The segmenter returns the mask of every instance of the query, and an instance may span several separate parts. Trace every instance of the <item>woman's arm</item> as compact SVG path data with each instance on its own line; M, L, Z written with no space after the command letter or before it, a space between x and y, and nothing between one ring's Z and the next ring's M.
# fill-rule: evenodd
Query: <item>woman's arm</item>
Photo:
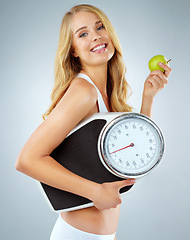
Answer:
M140 113L141 113L151 118L152 118L152 112L153 102L153 98L149 98L143 95L142 100L141 110Z
M82 79L75 79L72 83L67 91L60 101L48 117L34 132L30 137L22 149L16 161L16 169L39 181L54 187L75 193L85 197L92 198L91 194L93 189L96 187L96 183L84 179L69 171L48 155L61 143L68 134L83 118L87 116L96 104L97 98L97 93L94 87L92 86L86 81Z
M164 73L160 70L156 70L151 72L146 80L144 85L144 89L142 98L141 113L147 115L148 117L152 117L152 110L153 100L157 93L162 89L163 89L168 82L168 79L171 72L171 68L167 65L162 63L163 64L159 64L165 71L165 73Z
M44 183L59 189L67 191L82 196L91 200L98 209L105 209L115 207L122 202L121 201L119 191L122 187L133 184L130 180L126 180L117 182L100 184L85 179L73 173L65 168L50 156L51 152L61 143L72 129L84 118L91 113L92 109L96 106L97 97L98 97L96 89L89 83L85 80L81 79L74 79L68 90L48 117L34 132L30 137L22 149L16 161L16 169L37 180Z

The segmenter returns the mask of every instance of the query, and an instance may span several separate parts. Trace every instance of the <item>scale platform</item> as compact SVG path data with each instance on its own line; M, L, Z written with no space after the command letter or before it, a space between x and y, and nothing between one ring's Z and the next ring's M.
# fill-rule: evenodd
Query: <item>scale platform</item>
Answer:
M96 115L99 116L97 119L93 117L86 123L78 126L76 130L66 137L62 143L49 155L53 158L63 166L74 173L89 180L99 183L119 181L124 179L116 176L110 172L105 168L100 160L97 147L97 144L100 132L107 122L105 118L101 118L101 115ZM52 207L54 211L69 211L76 210L88 207L93 206L93 204L90 200L72 193L61 190L50 186L43 183L40 183L51 207ZM131 186L126 186L120 190L121 195L133 187Z

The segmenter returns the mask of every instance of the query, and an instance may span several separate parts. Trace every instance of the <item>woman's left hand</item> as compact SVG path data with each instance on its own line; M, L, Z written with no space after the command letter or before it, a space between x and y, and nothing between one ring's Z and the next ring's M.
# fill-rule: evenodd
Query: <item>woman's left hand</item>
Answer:
M159 66L163 68L165 70L164 74L161 70L155 70L150 73L145 82L144 87L143 95L148 98L151 99L153 99L160 90L163 89L168 82L168 79L171 72L172 71L170 67L167 65L163 63L159 63Z

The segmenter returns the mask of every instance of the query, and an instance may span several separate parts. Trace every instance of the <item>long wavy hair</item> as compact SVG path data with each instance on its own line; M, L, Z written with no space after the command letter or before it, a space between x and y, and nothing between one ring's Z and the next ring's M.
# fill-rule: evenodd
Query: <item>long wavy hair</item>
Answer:
M50 106L47 110L42 116L44 120L51 112L53 110L64 94L69 86L73 78L82 70L81 64L79 58L75 58L72 54L72 42L71 21L74 14L80 11L92 12L100 19L110 37L113 44L115 48L115 52L112 58L108 61L107 88L108 95L110 108L112 112L131 112L132 108L126 102L126 101L130 94L131 90L125 78L126 71L126 67L123 61L122 51L119 39L112 24L105 14L101 10L94 6L86 4L75 5L69 12L67 12L64 16L61 24L59 40L58 46L55 59L54 76L54 85L53 89L51 93L51 102Z

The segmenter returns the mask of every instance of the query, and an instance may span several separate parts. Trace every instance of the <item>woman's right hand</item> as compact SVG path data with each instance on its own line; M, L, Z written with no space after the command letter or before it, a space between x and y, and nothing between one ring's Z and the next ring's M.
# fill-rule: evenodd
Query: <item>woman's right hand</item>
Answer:
M103 210L117 207L117 205L121 204L121 199L120 194L119 192L121 188L132 185L135 183L135 179L126 179L126 180L111 182L107 183L99 184L97 189L95 193L94 192L93 202L96 208L100 210Z

